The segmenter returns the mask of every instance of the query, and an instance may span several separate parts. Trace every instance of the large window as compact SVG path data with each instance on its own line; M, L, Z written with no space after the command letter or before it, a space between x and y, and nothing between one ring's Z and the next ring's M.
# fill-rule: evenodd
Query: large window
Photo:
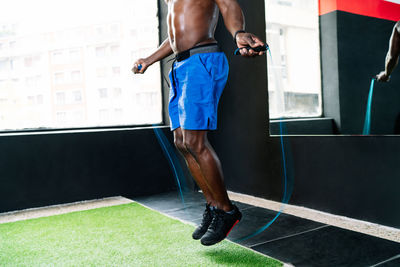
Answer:
M160 123L162 119L162 108L160 70L158 64L153 65L145 75L133 75L131 69L135 60L139 57L145 57L157 47L159 41L158 32L157 0L83 0L6 0L0 13L0 130L14 130L38 128L65 128L149 124Z
M268 72L269 104L270 118L311 117L320 116L322 113L321 102L321 81L320 58L319 29L318 4L318 0L266 0L266 16L267 40L270 46L272 53L272 61L268 55Z

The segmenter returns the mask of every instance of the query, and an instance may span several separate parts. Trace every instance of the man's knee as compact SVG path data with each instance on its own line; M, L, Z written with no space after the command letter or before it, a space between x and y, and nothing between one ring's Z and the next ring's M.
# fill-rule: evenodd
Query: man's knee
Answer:
M183 137L181 135L180 137L176 136L174 138L174 144L177 149L182 153L187 153L187 150L185 146L183 141Z
M196 136L189 136L191 137L186 137L184 140L184 145L187 151L188 151L192 154L197 155L201 154L204 150L206 148L204 143L204 139L200 138L199 138Z

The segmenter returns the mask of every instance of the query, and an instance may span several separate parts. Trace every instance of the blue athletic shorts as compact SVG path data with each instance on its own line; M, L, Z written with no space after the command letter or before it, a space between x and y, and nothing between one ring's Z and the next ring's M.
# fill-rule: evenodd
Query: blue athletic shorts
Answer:
M214 52L212 53L203 53L195 54L184 60L179 62L175 62L169 74L169 78L171 82L169 102L169 112L171 127L172 131L180 127L187 130L215 130L217 127L217 112L219 100L227 81L229 70L228 60L223 52Z

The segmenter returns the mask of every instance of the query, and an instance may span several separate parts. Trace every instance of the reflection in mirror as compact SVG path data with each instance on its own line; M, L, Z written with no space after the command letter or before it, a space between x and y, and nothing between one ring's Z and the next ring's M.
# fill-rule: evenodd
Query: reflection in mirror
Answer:
M394 69L400 53L400 25L395 23L400 19L400 3L396 1L358 0L349 2L344 0L265 0L267 40L271 48L272 58L268 57L268 78L270 129L271 135L278 135L276 124L279 119L285 119L288 135L310 135L333 134L356 135L400 134L400 78ZM373 84L373 78L378 80Z

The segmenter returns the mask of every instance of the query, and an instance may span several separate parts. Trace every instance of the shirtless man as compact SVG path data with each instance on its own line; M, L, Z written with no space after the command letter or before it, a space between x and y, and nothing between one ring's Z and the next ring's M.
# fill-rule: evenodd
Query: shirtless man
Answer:
M377 80L381 82L387 82L390 80L390 76L393 71L397 65L399 60L400 52L400 21L398 21L394 27L393 32L391 36L389 48L386 58L385 66L385 70L380 73L376 76Z
M139 59L134 63L133 72L143 74L150 65L174 53L176 59L173 64L169 77L171 82L169 105L169 114L176 147L184 157L191 173L204 195L207 203L201 224L197 227L192 236L196 240L201 239L202 245L212 245L223 240L240 220L242 215L236 206L229 200L224 182L220 161L207 139L207 131L217 129L217 109L219 100L227 80L229 68L225 54L221 52L214 37L220 10L226 26L240 49L241 56L251 57L265 54L244 47L253 47L264 46L263 42L253 34L245 32L244 16L240 7L236 0L166 0L168 7L168 37L153 54L146 58Z

